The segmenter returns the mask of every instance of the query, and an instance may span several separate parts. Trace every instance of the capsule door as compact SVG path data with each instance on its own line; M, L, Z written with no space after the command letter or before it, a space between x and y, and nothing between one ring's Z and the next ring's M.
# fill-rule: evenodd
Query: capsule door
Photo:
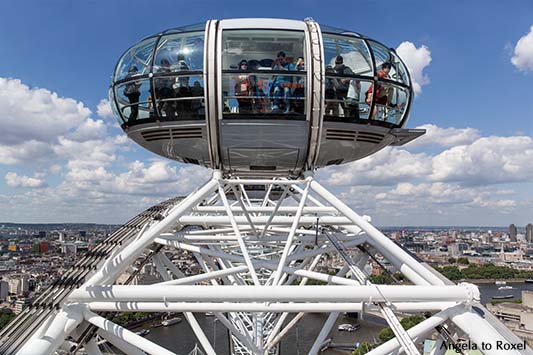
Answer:
M265 23L264 27L257 27L261 21L276 22L272 20L262 20L254 21L255 28L251 28L241 22L237 23L231 20L221 21L218 33L218 49L219 127L219 141L221 162L224 169L241 174L271 174L278 175L297 174L304 168L307 152L309 128L307 101L307 50L305 24L298 21L286 21L282 24Z

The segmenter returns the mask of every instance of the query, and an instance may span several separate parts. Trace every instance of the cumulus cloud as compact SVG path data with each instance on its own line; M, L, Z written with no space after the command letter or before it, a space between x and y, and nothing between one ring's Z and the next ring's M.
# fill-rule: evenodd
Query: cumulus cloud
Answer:
M426 124L416 127L419 129L426 129L426 133L422 136L409 143L406 147L408 148L432 145L443 147L453 147L459 145L469 144L480 138L480 133L478 129L472 128L457 128L451 127L445 128L430 124Z
M431 211L440 213L451 212L457 209L465 211L471 211L479 209L494 209L501 213L508 213L518 207L518 203L515 199L509 198L499 198L498 190L488 187L464 187L456 184L437 182L435 183L399 183L394 188L379 193L375 195L375 204L376 208L386 209L394 212L401 211L406 215L415 210L417 210L422 213Z
M107 130L105 125L102 120L94 120L89 118L85 120L82 124L80 124L74 132L68 135L69 138L75 141L82 142L92 140L104 139L107 135Z
M529 181L533 179L533 165L529 163L533 158L533 138L526 136L497 137L499 136L480 137L479 130L468 128L441 128L430 124L419 127L428 129L428 137L417 145L413 142L413 147L426 146L432 144L438 147L445 148L431 154L427 152L414 153L407 150L411 145L405 147L388 147L375 154L355 162L338 166L329 167L320 171L317 176L327 183L333 186L368 185L375 186L389 186L401 183L426 182L430 183L443 182L454 182L461 186L472 186L491 185Z
M343 186L355 184L372 185L389 185L399 181L408 180L427 175L431 173L431 158L424 153L413 154L405 150L388 147L375 154L358 161L352 163L328 168L319 174L322 176L327 176L326 181L330 184L336 186Z
M0 144L0 164L8 165L19 164L28 162L41 163L48 161L50 157L54 155L53 146L48 143L32 140L22 141L15 145L4 145Z
M429 84L430 81L428 75L424 73L424 69L429 65L432 59L430 49L423 45L418 48L411 42L407 41L404 41L397 47L396 52L405 63L410 73L413 89L416 96L422 92L422 86Z
M45 180L39 177L39 175L33 177L29 177L24 175L19 175L14 172L8 172L5 176L5 181L8 186L13 187L41 188L47 186L47 184Z
M531 138L526 136L498 137L482 137L469 145L463 145L451 148L433 157L432 162L432 173L429 178L438 181L455 181L465 184L475 185L484 184L493 184L528 180L533 178L533 166L530 162L533 158L533 143Z
M102 99L97 106L97 114L99 117L108 119L114 117L110 103L111 102L107 99Z
M101 120L94 120L90 117L91 111L80 102L70 98L63 98L48 90L39 88L31 88L16 79L0 78L0 110L2 114L0 121L2 132L0 136L0 164L12 165L17 164L46 164L62 158L58 153L67 149L61 145L66 142L75 142L70 144L69 148L73 147L74 143L82 144L87 141L92 141L96 147L100 144L96 141L103 139L107 134L105 126ZM79 155L87 155L93 148L86 145L83 152L79 147L75 149Z
M2 133L0 140L0 145L14 146L26 141L51 142L58 136L66 133L71 129L77 127L90 116L91 111L81 103L69 98L63 98L48 90L37 88L31 88L23 84L19 79L0 78L0 101Z
M515 45L513 55L511 59L511 62L515 67L524 72L528 71L533 70L533 25L532 25L529 32L525 35L521 37Z

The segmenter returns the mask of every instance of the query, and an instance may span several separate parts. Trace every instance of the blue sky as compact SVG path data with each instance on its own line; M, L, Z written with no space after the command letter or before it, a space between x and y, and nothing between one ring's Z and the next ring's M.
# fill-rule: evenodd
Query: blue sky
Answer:
M399 149L389 149L364 161L320 172L320 179L362 213L371 214L378 225L505 225L513 222L520 225L533 221L533 169L526 166L533 155L533 32L533 2L524 0L507 2L467 1L413 1L281 1L255 2L245 1L3 1L4 18L0 24L0 102L0 125L6 133L0 141L0 221L49 222L72 221L121 223L150 204L193 188L198 178L209 176L205 171L162 160L126 141L101 103L106 98L111 72L121 53L141 38L165 29L204 21L211 18L270 17L301 19L310 16L321 23L356 31L396 48L406 42L412 45L404 54L412 72L417 72L422 89L415 99L408 126L429 128L425 141Z

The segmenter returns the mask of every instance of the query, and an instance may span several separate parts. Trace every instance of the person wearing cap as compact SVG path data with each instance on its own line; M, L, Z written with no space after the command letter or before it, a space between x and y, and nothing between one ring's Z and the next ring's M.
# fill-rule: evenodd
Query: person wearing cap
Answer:
M242 73L236 77L234 89L235 95L239 105L239 113L251 113L252 109L251 89L251 85L249 75L246 73ZM244 59L239 62L239 70L244 72L248 71L248 62Z
M285 105L285 113L288 113L290 110L290 106L291 86L292 76L279 75L274 79L273 90L274 101L273 104L272 111L276 111L281 110L281 105ZM291 71L295 70L294 64L293 64L291 59L286 56L285 52L281 51L277 53L277 57L272 66L272 70L281 71Z
M141 95L140 90L142 83L134 80L129 82L125 85L123 93L128 98L130 105L130 113L128 121L136 120L138 116L138 112L139 99ZM138 75L138 70L137 66L133 65L128 69L128 73L124 79L129 79L134 77Z
M335 81L335 90L337 102L339 103L343 110L343 116L347 118L349 110L347 102L347 98L350 85L350 78L337 78ZM344 64L344 60L342 56L338 55L335 59L335 66L333 69L336 74L342 76L349 76L354 75L353 71L349 67Z

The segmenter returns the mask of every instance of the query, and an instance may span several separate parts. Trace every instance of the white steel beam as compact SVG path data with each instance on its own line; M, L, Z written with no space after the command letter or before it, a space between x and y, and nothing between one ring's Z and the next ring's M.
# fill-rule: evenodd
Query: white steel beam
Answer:
M450 316L456 312L460 312L464 309L464 305L459 305L444 310L436 314L411 328L406 331L409 336L413 339L435 331L435 327L447 321ZM402 347L396 338L393 338L367 353L367 355L389 355L395 353Z
M76 305L69 305L60 310L54 318L49 327L41 337L31 338L17 353L17 355L37 355L41 354L45 355L52 354L63 343L69 333L70 334L83 320L83 307Z
M85 319L90 323L98 327L104 332L109 333L142 350L150 354L159 355L175 355L174 353L138 335L133 332L114 323L90 311L86 310L84 314Z
M184 302L188 301L196 302L327 302L456 302L473 301L472 288L476 287L465 284L456 286L414 286L380 285L378 289L375 285L349 286L243 286L235 287L231 286L151 285L124 286L120 285L98 285L82 287L74 291L70 297L71 301L78 302L105 301L136 301L157 302L163 298L169 301Z
M369 242L381 252L382 249L394 255L432 285L444 285L443 281L423 266L416 260L393 242L367 221L352 210L345 204L314 180L311 183L311 188L321 197L327 201L354 224L366 232L369 237ZM336 223L332 223L324 222L328 224L338 224Z
M215 171L214 178L209 181L197 191L193 193L180 202L164 219L153 225L140 237L136 241L125 246L115 257L108 259L104 265L93 275L85 283L85 285L113 283L119 275L123 273L144 250L161 233L166 231L174 226L179 217L190 210L201 201L209 194L215 191L218 186L218 181L215 179L221 174Z
M92 310L97 312L104 311L123 312L132 311L155 312L229 312L303 312L308 313L337 312L374 311L379 312L378 308L363 302L352 303L348 302L313 302L297 303L289 302L285 303L277 302L270 303L264 302L260 303L242 302L178 302L170 301L160 302L126 301L94 301L88 303L88 307ZM429 311L438 311L442 309L456 305L456 302L394 302L394 309L399 312L410 313Z
M248 266L251 276L255 285L260 285L260 283L256 273L245 243L242 237L238 226L232 213L222 186L219 186L219 194L223 203L227 210L227 214L233 228L238 241L239 245L247 266ZM244 219L248 220L249 217Z
M118 337L111 333L101 329L97 330L97 335L98 335L109 342L115 346L120 350L126 354L131 355L146 355L146 353L138 348L130 344L124 340Z
M285 243L282 255L280 259L279 264L274 277L273 285L278 285L280 281L286 261L288 255L292 245L293 239L301 217L303 208L309 191L309 182L308 182L305 189L298 207L298 209L294 217L290 232Z
M210 280L215 278L219 278L225 276L243 272L247 272L248 268L247 266L238 266L222 270L212 271L200 274L163 282L154 285L188 285Z

